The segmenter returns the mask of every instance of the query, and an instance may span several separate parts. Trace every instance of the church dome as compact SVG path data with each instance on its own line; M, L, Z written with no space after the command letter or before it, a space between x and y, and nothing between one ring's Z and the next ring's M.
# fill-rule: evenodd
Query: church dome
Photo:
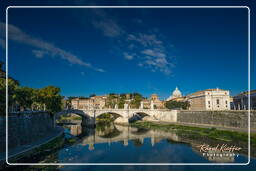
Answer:
M174 90L172 94L172 98L181 97L182 97L182 95L179 89L176 87L176 89Z
M180 90L176 87L176 89L175 89L170 97L165 100L167 101L180 97L182 97L182 94Z

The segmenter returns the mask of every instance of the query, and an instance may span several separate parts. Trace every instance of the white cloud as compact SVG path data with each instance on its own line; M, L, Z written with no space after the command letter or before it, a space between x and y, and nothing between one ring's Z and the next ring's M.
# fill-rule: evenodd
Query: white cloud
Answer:
M93 9L93 13L95 14L95 17L92 22L93 26L98 29L102 31L104 36L111 37L116 37L121 35L123 31L122 29L115 20L104 11L100 9Z
M135 41L139 43L145 47L150 46L160 46L164 43L156 38L156 35L152 34L149 34L137 33L139 34L135 36L134 34L129 34L127 38L129 40Z
M156 34L152 34L138 33L136 34L130 34L127 36L127 40L129 44L131 44L135 42L137 42L137 46L136 50L138 55L139 61L139 62L138 66L150 69L153 72L159 71L162 72L167 75L171 74L171 68L175 65L168 61L170 60L168 53L167 54L166 49L170 50L168 44L165 45L164 41L160 40L158 35ZM133 48L133 52L134 50L136 48Z
M35 56L35 57L39 58L43 58L43 56L47 54L47 51L39 50L32 50L32 52Z
M121 34L121 30L117 24L112 20L108 19L101 21L93 21L93 25L97 28L101 30L105 36L110 37L115 37L120 35Z
M144 54L155 57L163 58L167 57L165 56L167 55L161 52L156 51L151 49L148 49L144 50L140 53Z
M142 20L138 18L130 20L136 30L144 29L145 31L139 31L137 32L132 29L133 32L117 22L114 11L102 9L92 9L90 14L94 14L91 17L91 22L93 26L97 29L105 36L109 38L111 43L113 43L113 51L120 56L127 60L134 60L138 66L148 69L155 72L158 71L168 75L171 74L171 70L174 65L171 61L171 48L172 48L170 44L166 42L165 36L163 36L158 28L152 28L145 30L145 24ZM77 18L79 21L87 26L85 21L81 19L82 12L79 16L77 13Z
M124 55L125 59L131 60L135 57L134 56L129 54L125 52L123 55Z
M79 58L75 55L60 48L52 44L34 37L27 34L17 27L13 25L9 24L8 27L8 38L13 41L31 46L39 49L52 56L57 56L64 60L68 61L69 63L74 64L80 65L85 67L93 69L100 72L104 72L104 70L99 68L96 68L89 63L86 62ZM2 37L5 37L5 23L1 22L0 23L0 30L3 30L0 32L0 36ZM39 51L33 52L38 57L39 56L43 57L43 54L40 54Z

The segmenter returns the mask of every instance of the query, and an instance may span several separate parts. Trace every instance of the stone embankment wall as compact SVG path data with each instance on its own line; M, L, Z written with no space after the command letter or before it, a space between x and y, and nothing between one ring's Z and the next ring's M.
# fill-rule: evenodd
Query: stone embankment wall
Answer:
M47 136L56 130L54 127L54 118L49 113L42 111L38 111L36 112L31 112L13 113L9 113L8 122L8 144L9 150L17 148L23 146L29 146L30 144ZM5 152L5 148L6 122L6 117L1 115L0 120L0 153L1 153Z
M177 112L177 122L183 123L200 124L205 124L209 125L227 127L244 128L248 128L248 111L237 111L232 110L224 111L188 111L182 110ZM250 114L251 128L256 128L256 111L251 111Z

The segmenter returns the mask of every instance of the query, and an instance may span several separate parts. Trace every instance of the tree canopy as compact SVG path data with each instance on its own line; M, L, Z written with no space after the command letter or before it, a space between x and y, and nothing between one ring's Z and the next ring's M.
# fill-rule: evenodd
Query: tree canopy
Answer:
M63 97L60 95L61 89L53 86L48 86L40 89L36 89L28 87L21 87L17 81L12 79L8 79L8 101L9 109L10 109L15 106L19 106L20 111L27 110L35 109L38 110L45 110L54 113L60 111L62 106L62 101ZM6 100L6 79L4 78L0 78L0 114L3 115L5 114L6 103L5 98Z
M184 110L189 108L190 105L188 101L183 102L171 101L167 101L165 105L167 107L165 108L172 109L184 109Z

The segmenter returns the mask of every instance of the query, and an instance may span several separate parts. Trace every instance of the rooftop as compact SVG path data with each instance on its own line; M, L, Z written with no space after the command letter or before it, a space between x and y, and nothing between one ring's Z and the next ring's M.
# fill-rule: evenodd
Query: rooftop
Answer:
M195 92L188 95L187 96L195 95L198 94L208 91L227 91L227 90L216 88L212 88L214 89L208 89Z
M244 91L244 92L239 93L241 94L235 95L237 96L244 95L248 95L248 91ZM251 89L250 94L252 94L256 93L256 90L252 90Z

